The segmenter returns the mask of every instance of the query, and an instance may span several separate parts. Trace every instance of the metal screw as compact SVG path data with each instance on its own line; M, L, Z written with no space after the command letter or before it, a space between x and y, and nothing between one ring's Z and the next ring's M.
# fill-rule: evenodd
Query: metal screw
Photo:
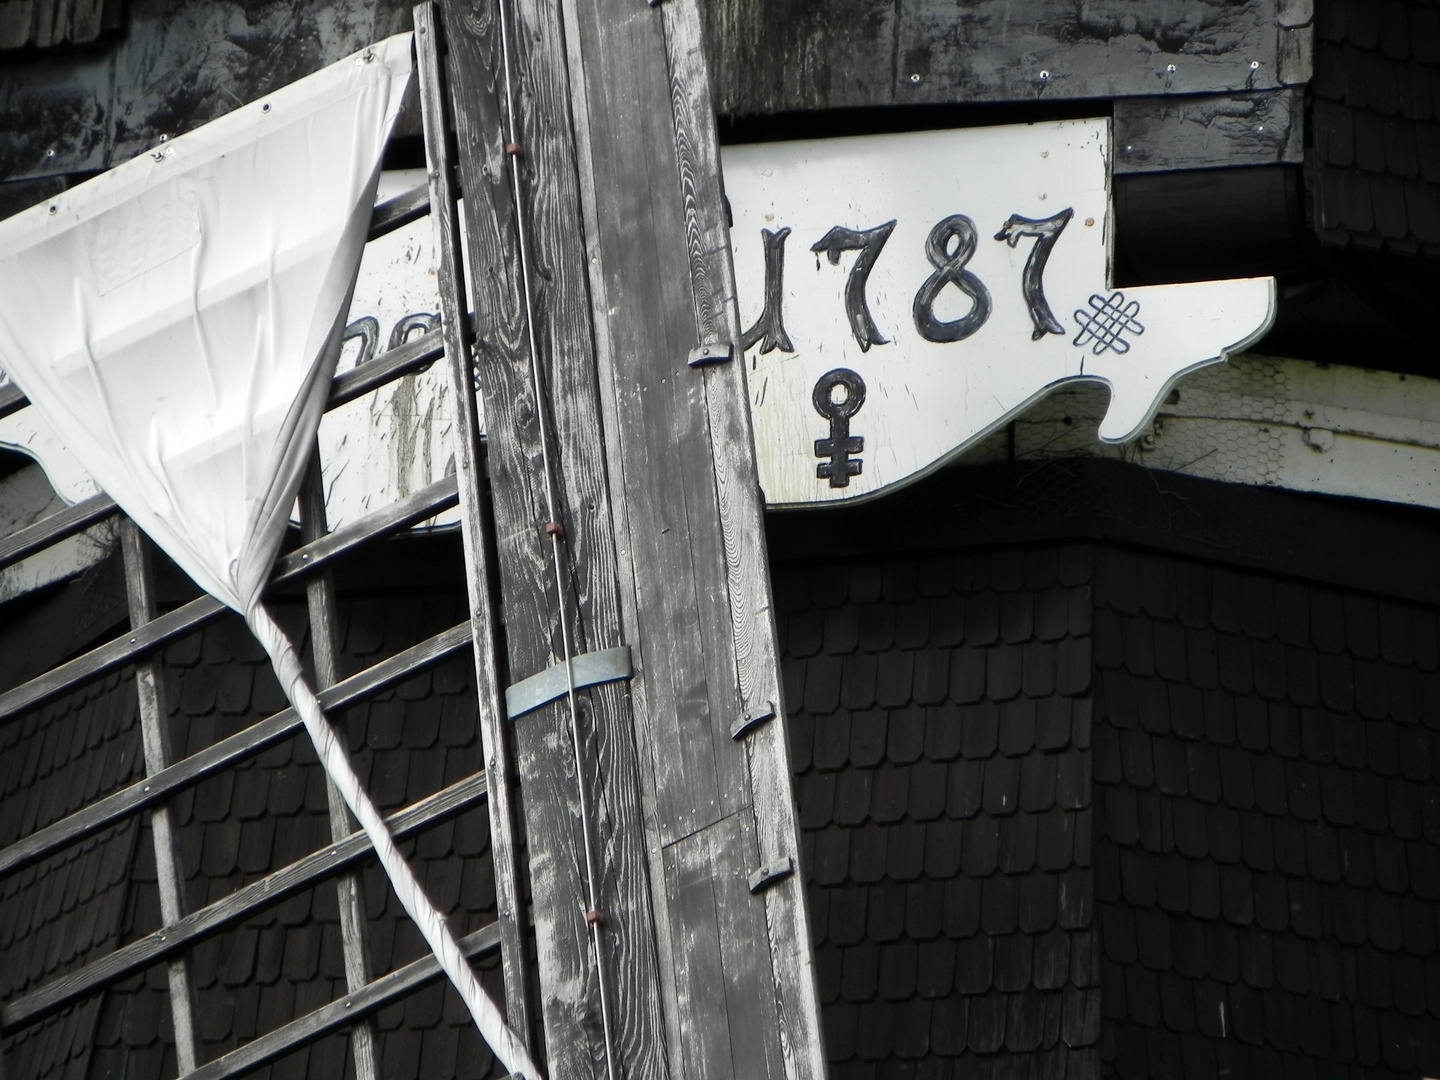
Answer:
M1095 223L1095 219L1092 217L1087 217L1084 222L1085 226L1089 227L1093 227Z
M48 212L51 216L58 214L58 206L53 204L48 207Z
M1174 74L1177 69L1175 64L1172 63L1167 65L1166 72L1170 74Z
M262 104L261 109L262 113L267 113L271 111L272 107L271 103L266 103Z
M918 73L912 73L909 77L910 84L919 84L922 80L922 76Z
M45 157L48 159L52 159L57 156L57 152L54 148L50 148L45 151Z
M1260 65L1259 61L1251 61L1250 66L1251 70L1258 70Z
M1048 82L1052 74L1047 70L1040 70L1038 77L1039 81L1044 82Z
M1257 125L1255 129L1256 133L1263 133L1264 129L1264 124L1260 125Z

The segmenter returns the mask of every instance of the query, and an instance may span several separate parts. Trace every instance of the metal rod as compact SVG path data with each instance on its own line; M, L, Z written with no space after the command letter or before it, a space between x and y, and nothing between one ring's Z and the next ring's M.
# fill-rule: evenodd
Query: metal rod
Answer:
M497 0L504 80L508 146L517 235L531 377L538 423L551 554L557 597L557 609L562 650L567 676L567 699L583 838L587 894L586 918L594 957L608 1080L616 1080L616 1058L603 955L600 898L596 869L593 813L584 762L580 713L573 673L573 647L568 611L565 567L555 474L550 453L550 428L544 377L536 334L526 207L519 165L521 159L518 116L515 97L510 23L506 0Z

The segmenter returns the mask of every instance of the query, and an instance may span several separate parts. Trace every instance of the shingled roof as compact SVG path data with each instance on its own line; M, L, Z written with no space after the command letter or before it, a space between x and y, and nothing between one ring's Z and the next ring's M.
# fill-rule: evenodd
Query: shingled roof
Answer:
M1395 254L1440 256L1440 9L1430 0L1323 0L1315 5L1315 52L1312 113L1313 151L1306 158L1314 197L1316 230L1323 242L1372 252L1387 249Z

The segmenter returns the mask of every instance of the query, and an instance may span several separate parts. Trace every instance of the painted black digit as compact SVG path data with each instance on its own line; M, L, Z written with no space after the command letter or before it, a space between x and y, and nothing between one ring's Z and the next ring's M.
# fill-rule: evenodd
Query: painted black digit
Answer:
M991 298L987 288L973 272L963 269L975 252L977 233L973 220L964 215L956 214L943 219L933 227L926 241L926 254L935 271L918 290L913 303L913 314L917 331L927 340L940 343L960 341L972 335L984 325L991 311ZM971 310L959 319L945 321L935 318L933 305L945 285L953 285L972 300ZM956 243L953 253L949 250L952 240Z
M854 250L860 253L851 269L844 291L845 309L855 338L863 351L868 351L871 346L889 343L888 339L882 336L875 323L869 309L866 287L869 274L897 222L893 220L864 232L835 226L810 248L816 253L825 252L832 265L838 265L841 253Z
M1006 241L1013 249L1022 237L1035 238L1037 242L1031 250L1022 274L1022 290L1033 325L1032 340L1038 340L1046 334L1066 335L1067 331L1055 317L1044 294L1043 274L1049 256L1064 229L1073 216L1073 208L1068 208L1046 219L1032 219L1019 215L1012 215L993 239Z
M761 229L764 245L765 285L764 308L757 322L741 336L741 352L747 351L759 342L761 354L766 354L778 348L785 352L794 352L793 344L785 330L783 322L783 282L785 241L792 231L788 226L776 231Z
M349 340L358 338L361 343L355 367L359 367L369 362L375 356L380 335L379 322L375 317L366 315L352 321L345 328L342 335L342 345Z
M440 327L440 317L437 313L417 312L407 314L397 321L392 329L388 342L388 350L400 347L417 331L422 335Z
M863 460L851 456L864 451L864 437L850 435L850 420L864 403L867 388L862 378L854 370L839 368L820 376L812 392L812 402L817 412L829 421L829 437L815 440L814 445L815 457L829 459L816 466L817 479L828 480L831 488L848 487L850 477L862 474ZM839 401L834 400L833 393L837 388L845 390L845 396Z

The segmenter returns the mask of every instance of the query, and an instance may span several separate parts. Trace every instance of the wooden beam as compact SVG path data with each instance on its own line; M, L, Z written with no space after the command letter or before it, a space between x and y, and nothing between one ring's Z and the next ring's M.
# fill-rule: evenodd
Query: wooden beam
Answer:
M1304 92L1284 90L1175 98L1149 97L1122 99L1114 101L1113 170L1116 175L1207 168L1302 163L1304 154L1303 137Z
M863 106L990 102L1034 102L1275 89L1282 85L1282 37L1295 35L1277 27L1277 0L1198 0L1184 4L1138 4L1130 0L1032 0L1020 9L1007 0L738 0L715 0L707 5L718 109L731 116ZM1300 47L1286 41L1284 56ZM1287 80L1298 65L1285 63Z
M457 406L452 442L459 499L477 695L477 714L490 796L489 821L507 1023L528 1049L532 1051L531 982L523 932L521 889L517 858L519 822L513 760L507 729L499 651L502 629L492 584L494 573L493 526L484 485L484 469L464 287L457 193L449 137L451 127L441 58L441 34L432 2L415 7L416 45L430 182L427 192L439 262L437 283L441 309L441 325L452 390Z
M562 30L556 6L543 0L503 0L508 6L520 153L510 153L499 8L493 3L442 5L466 214L477 376L484 404L499 574L511 683L562 660L557 623L563 603L577 653L625 645L617 594L615 533L605 475L585 264ZM656 966L633 716L625 684L612 682L579 694L585 738L576 763L565 698L528 714L514 726L517 767L524 797L548 1072L577 1080L607 1073L599 980L603 979L615 1019L616 1073L638 1080L666 1076L659 979ZM591 826L604 841L590 854L599 865L603 971L596 971L585 914L589 903L579 782L595 795ZM568 561L565 595L557 596L548 535L547 482L554 483ZM531 305L544 386L534 386L527 310ZM547 446L541 432L539 409L548 409L555 441ZM534 264L527 280L520 265L521 231ZM525 205L514 204L511 169L519 168Z
M825 1076L802 877L794 875L753 896L746 884L756 869L800 854L782 720L758 724L738 743L729 733L738 720L782 705L758 489L742 366L732 362L690 368L691 350L724 354L739 332L700 10L697 0L672 0L644 19L622 0L566 0L567 36L606 437L606 461L625 563L622 595L636 653L637 741L646 748L647 822L661 968L667 979L673 1075L690 1077Z

